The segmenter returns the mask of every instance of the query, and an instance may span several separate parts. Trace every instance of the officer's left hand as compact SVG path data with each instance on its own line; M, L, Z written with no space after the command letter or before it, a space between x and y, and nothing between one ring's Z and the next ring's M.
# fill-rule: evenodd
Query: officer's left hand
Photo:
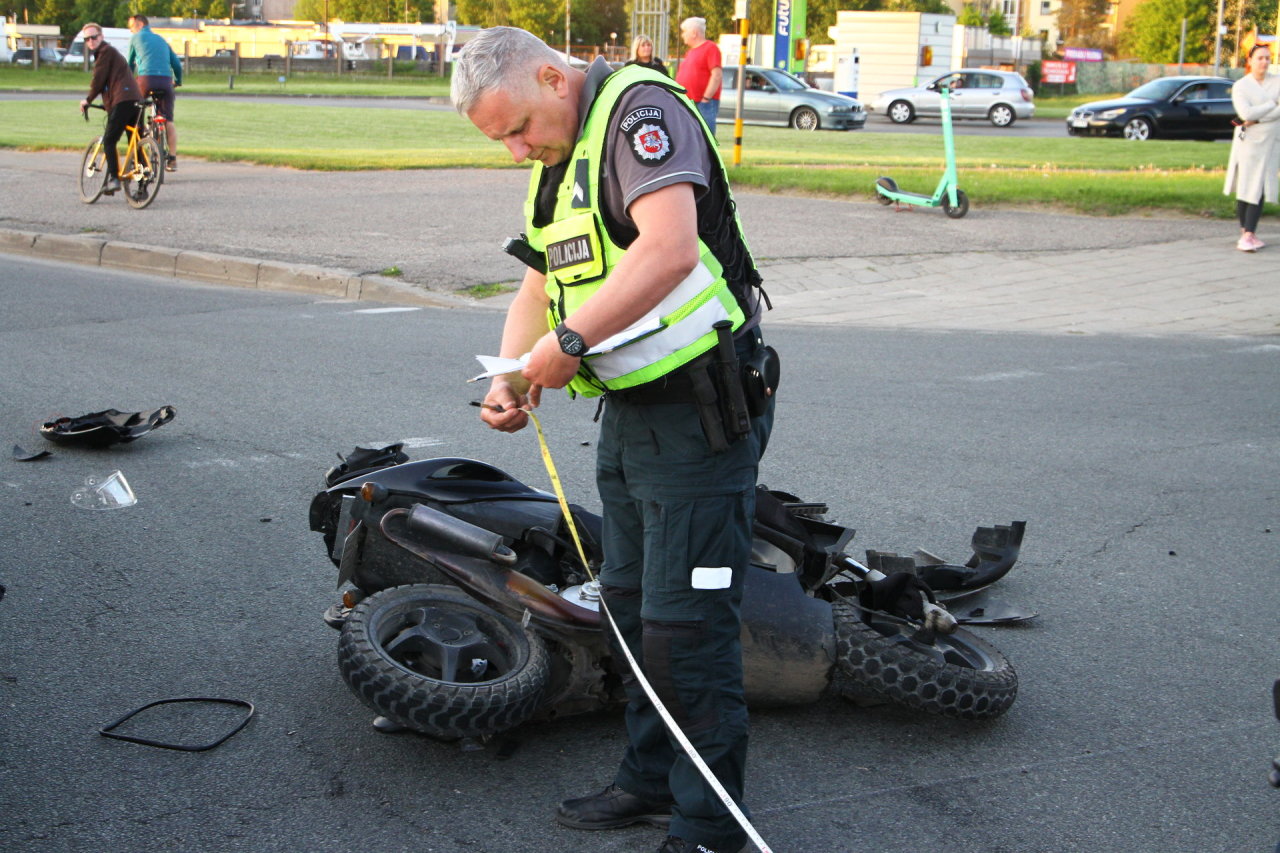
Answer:
M533 385L551 388L561 388L568 384L578 370L580 359L564 353L554 332L549 332L542 336L532 350L527 364L521 375Z

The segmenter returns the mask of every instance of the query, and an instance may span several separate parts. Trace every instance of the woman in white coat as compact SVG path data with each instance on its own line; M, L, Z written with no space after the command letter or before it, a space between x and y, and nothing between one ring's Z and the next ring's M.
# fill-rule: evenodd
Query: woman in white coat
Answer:
M1280 76L1267 76L1271 59L1269 45L1255 44L1250 50L1248 60L1248 74L1236 82L1232 88L1233 105L1243 124L1237 128L1230 155L1223 194L1236 194L1241 234L1236 249L1251 253L1265 245L1255 234L1264 201L1280 202Z

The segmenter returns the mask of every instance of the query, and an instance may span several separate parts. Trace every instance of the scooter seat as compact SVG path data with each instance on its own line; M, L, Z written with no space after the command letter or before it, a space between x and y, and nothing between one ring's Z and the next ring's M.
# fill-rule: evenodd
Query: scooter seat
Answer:
M329 489L348 491L355 485L371 482L393 492L403 493L444 504L507 500L556 501L555 496L529 487L494 466L475 460L457 457L447 457L408 462L359 475L334 486Z

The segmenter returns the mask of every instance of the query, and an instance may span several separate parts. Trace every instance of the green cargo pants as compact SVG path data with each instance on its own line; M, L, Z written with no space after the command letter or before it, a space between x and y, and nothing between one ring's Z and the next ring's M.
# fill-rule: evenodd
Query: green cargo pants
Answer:
M671 714L736 803L742 808L749 719L743 693L739 613L744 575L750 558L756 472L772 426L773 408L753 421L751 434L717 455L710 452L695 406L690 403L635 404L607 398L598 449L597 482L603 504L605 561L600 574L605 599L640 667ZM624 790L649 800L674 803L670 834L718 851L740 849L747 837L674 740L640 686L628 676L626 720L629 744L614 782ZM693 587L693 569L731 567L731 581L724 588L702 589ZM758 331L745 337L747 350L761 344Z

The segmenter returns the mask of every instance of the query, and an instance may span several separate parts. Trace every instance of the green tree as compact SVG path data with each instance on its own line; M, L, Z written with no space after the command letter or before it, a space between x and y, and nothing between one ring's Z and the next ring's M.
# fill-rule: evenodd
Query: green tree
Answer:
M624 10L623 0L593 0L589 3L580 1L573 4L571 26L574 44L595 45L605 45L609 43L610 32L616 32L618 36L617 43L621 45L628 43L626 28L630 20Z
M37 0L34 10L33 23L58 26L63 40L69 43L80 28L76 15L74 0Z
M981 12L973 3L966 3L957 17L956 24L968 27L984 27L984 22L983 17Z
M934 14L954 14L954 10L943 0L886 0L881 7L886 11L895 11L916 12Z
M1012 34L1012 29L1008 21L1000 9L993 9L987 19L987 28L992 36L1005 37Z
M1210 4L1197 0L1144 0L1126 22L1120 41L1121 51L1144 62L1159 63L1174 63L1178 61L1181 25L1185 17L1187 23L1186 62L1197 63L1211 61L1213 38Z
M1106 38L1103 28L1109 14L1110 0L1063 0L1058 16L1058 26L1061 37L1069 44L1081 46L1095 46L1095 43Z
M457 0L456 7L457 21L462 24L486 27L497 26L511 26L523 28L549 42L553 46L563 47L564 31L564 0Z
M323 23L326 6L325 0L298 0L294 8L293 15L295 20L312 21L318 23Z
M175 0L121 0L117 8L117 20L123 20L127 23L128 17L134 14L142 14L152 18L181 17L191 10L174 9Z
M118 26L116 18L116 0L74 0L73 10L75 19L81 27L87 22L95 22L105 27L111 27Z

